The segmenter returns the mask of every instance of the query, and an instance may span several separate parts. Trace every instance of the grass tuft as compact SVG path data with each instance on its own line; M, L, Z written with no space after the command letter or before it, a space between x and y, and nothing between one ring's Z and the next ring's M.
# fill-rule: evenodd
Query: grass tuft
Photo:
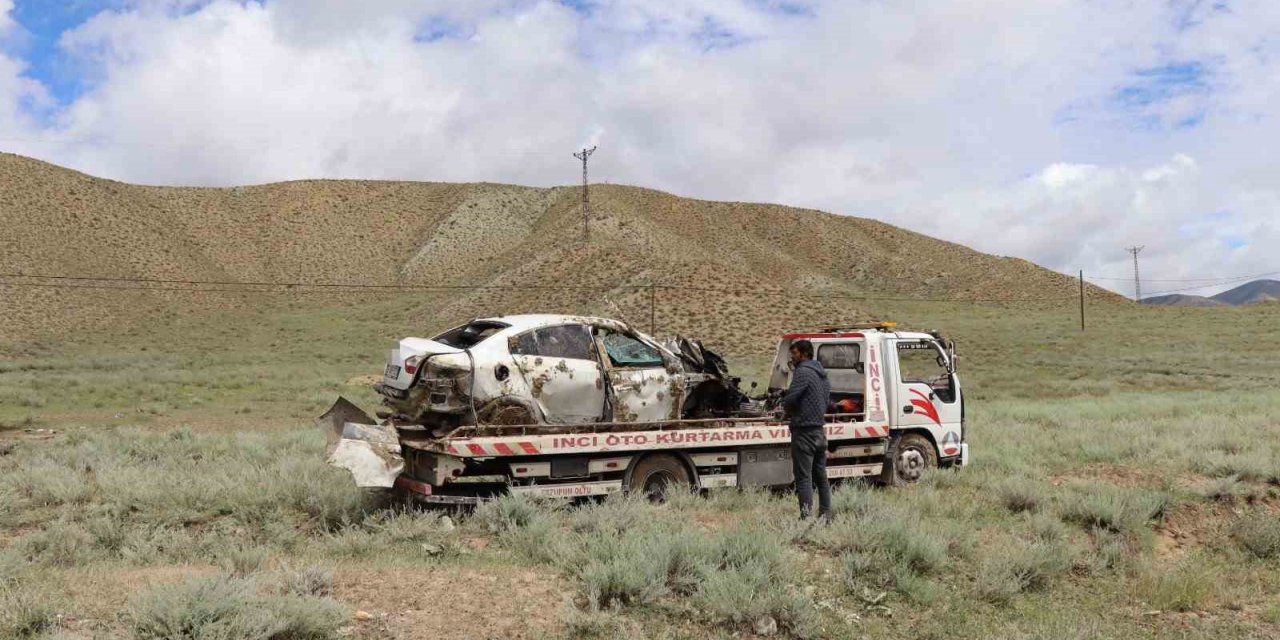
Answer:
M56 624L56 613L49 604L45 594L15 585L0 587L0 637L18 639L35 638L55 629Z
M1256 512L1245 516L1236 521L1232 528L1232 535L1239 546L1250 554L1261 559L1269 559L1280 558L1280 521L1275 515L1261 512Z
M1184 564L1177 569L1145 573L1138 582L1138 591L1150 607L1163 611L1175 611L1182 612L1200 609L1204 606L1214 592L1215 584L1212 573L1191 564Z

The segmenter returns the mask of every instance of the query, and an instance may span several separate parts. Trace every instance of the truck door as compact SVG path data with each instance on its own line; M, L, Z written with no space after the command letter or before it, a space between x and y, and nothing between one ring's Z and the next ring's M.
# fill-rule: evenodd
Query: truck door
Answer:
M597 338L613 395L613 420L617 422L654 422L674 418L680 404L684 380L682 375L668 371L666 362L658 349L635 336L605 327L597 327Z
M959 452L959 432L961 420L961 407L958 397L959 390L946 353L935 341L926 339L903 339L894 341L897 359L894 408L898 428L924 427L931 432L940 449L940 456L950 456Z
M600 421L603 417L606 393L603 376L592 338L587 326L573 324L534 329L511 339L511 351L513 359L528 383L533 400L543 412L546 422L554 424L573 424Z

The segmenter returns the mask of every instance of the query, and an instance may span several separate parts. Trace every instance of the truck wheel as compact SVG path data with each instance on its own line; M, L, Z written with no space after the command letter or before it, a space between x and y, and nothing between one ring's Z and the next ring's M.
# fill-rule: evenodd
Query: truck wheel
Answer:
M691 477L685 465L676 457L668 455L651 455L643 458L634 466L628 476L625 487L628 492L641 492L651 500L658 502L665 501L668 492L678 487L691 485Z
M928 438L918 433L907 433L893 439L890 443L880 481L885 485L900 486L911 484L919 480L926 471L937 467L937 455L932 443Z

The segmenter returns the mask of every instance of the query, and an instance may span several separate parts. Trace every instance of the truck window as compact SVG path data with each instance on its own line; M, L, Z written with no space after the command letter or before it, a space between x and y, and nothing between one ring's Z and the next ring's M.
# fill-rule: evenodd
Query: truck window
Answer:
M660 353L654 348L631 336L605 329L602 332L602 343L613 367L661 367L665 365Z
M819 362L825 369L855 369L857 364L860 360L860 344L823 344L818 346L816 355Z
M922 383L930 386L941 400L948 403L954 400L951 375L946 368L943 353L939 347L931 341L922 340L909 342L899 342L897 348L901 381L905 383Z
M562 325L533 330L519 335L511 352L515 355L524 355L571 359L594 360L593 346L590 336L583 325Z

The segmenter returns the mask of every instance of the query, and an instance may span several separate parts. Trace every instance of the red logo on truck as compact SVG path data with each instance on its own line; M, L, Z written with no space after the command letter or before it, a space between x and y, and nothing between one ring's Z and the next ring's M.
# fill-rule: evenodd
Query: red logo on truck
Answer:
M919 397L911 399L911 404L916 408L918 412L926 416L940 426L940 419L935 406L923 393L915 389L909 391Z

